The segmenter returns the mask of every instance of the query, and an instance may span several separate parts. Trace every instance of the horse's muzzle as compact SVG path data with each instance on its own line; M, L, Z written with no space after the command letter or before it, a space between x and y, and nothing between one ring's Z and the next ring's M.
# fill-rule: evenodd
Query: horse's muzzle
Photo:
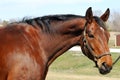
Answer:
M110 72L112 68L113 67L108 66L105 62L103 63L102 64L100 68L99 67L99 72L102 74L106 74Z

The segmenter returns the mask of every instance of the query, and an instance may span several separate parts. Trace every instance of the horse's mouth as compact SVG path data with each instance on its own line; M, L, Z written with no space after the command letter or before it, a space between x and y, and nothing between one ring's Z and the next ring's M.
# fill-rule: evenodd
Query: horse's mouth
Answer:
M109 73L111 71L109 70L105 70L99 69L99 72L104 75Z
M99 67L99 72L104 75L110 72L112 68L112 67L107 66L104 62L100 68Z

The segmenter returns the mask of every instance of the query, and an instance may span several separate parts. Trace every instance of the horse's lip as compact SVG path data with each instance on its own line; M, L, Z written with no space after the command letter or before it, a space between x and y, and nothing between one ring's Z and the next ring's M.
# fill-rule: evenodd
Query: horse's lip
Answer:
M112 67L107 68L103 66L103 67L99 69L99 72L104 75L109 73L111 71Z
M109 73L111 71L107 71L99 70L100 74L103 74L104 75Z

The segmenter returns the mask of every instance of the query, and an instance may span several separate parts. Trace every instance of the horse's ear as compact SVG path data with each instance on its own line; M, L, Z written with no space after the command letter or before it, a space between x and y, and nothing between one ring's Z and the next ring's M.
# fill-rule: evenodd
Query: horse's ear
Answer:
M86 13L85 17L88 23L91 23L93 19L93 16L92 9L93 8L89 7L86 12Z
M107 21L109 17L110 13L109 7L104 14L100 17L103 21Z

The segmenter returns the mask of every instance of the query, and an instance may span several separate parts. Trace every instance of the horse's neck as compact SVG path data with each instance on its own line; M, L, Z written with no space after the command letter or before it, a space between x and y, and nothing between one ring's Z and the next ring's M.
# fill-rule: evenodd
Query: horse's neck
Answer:
M77 21L75 22L74 20L74 23L67 22L71 24L65 25L67 24L60 24L62 25L58 27L60 27L58 31L59 32L52 35L53 34L46 34L44 38L43 44L44 50L48 59L48 66L59 56L72 47L78 44L79 44L81 36L82 31L81 33L80 31L79 33L80 29L83 29L84 23L83 24L81 23L82 24L81 27L79 26L81 28L75 28L74 30L71 26L71 25L73 26L74 24L74 27L76 23L77 24L76 27L79 23ZM73 33L69 32L70 29L70 32L72 29Z

